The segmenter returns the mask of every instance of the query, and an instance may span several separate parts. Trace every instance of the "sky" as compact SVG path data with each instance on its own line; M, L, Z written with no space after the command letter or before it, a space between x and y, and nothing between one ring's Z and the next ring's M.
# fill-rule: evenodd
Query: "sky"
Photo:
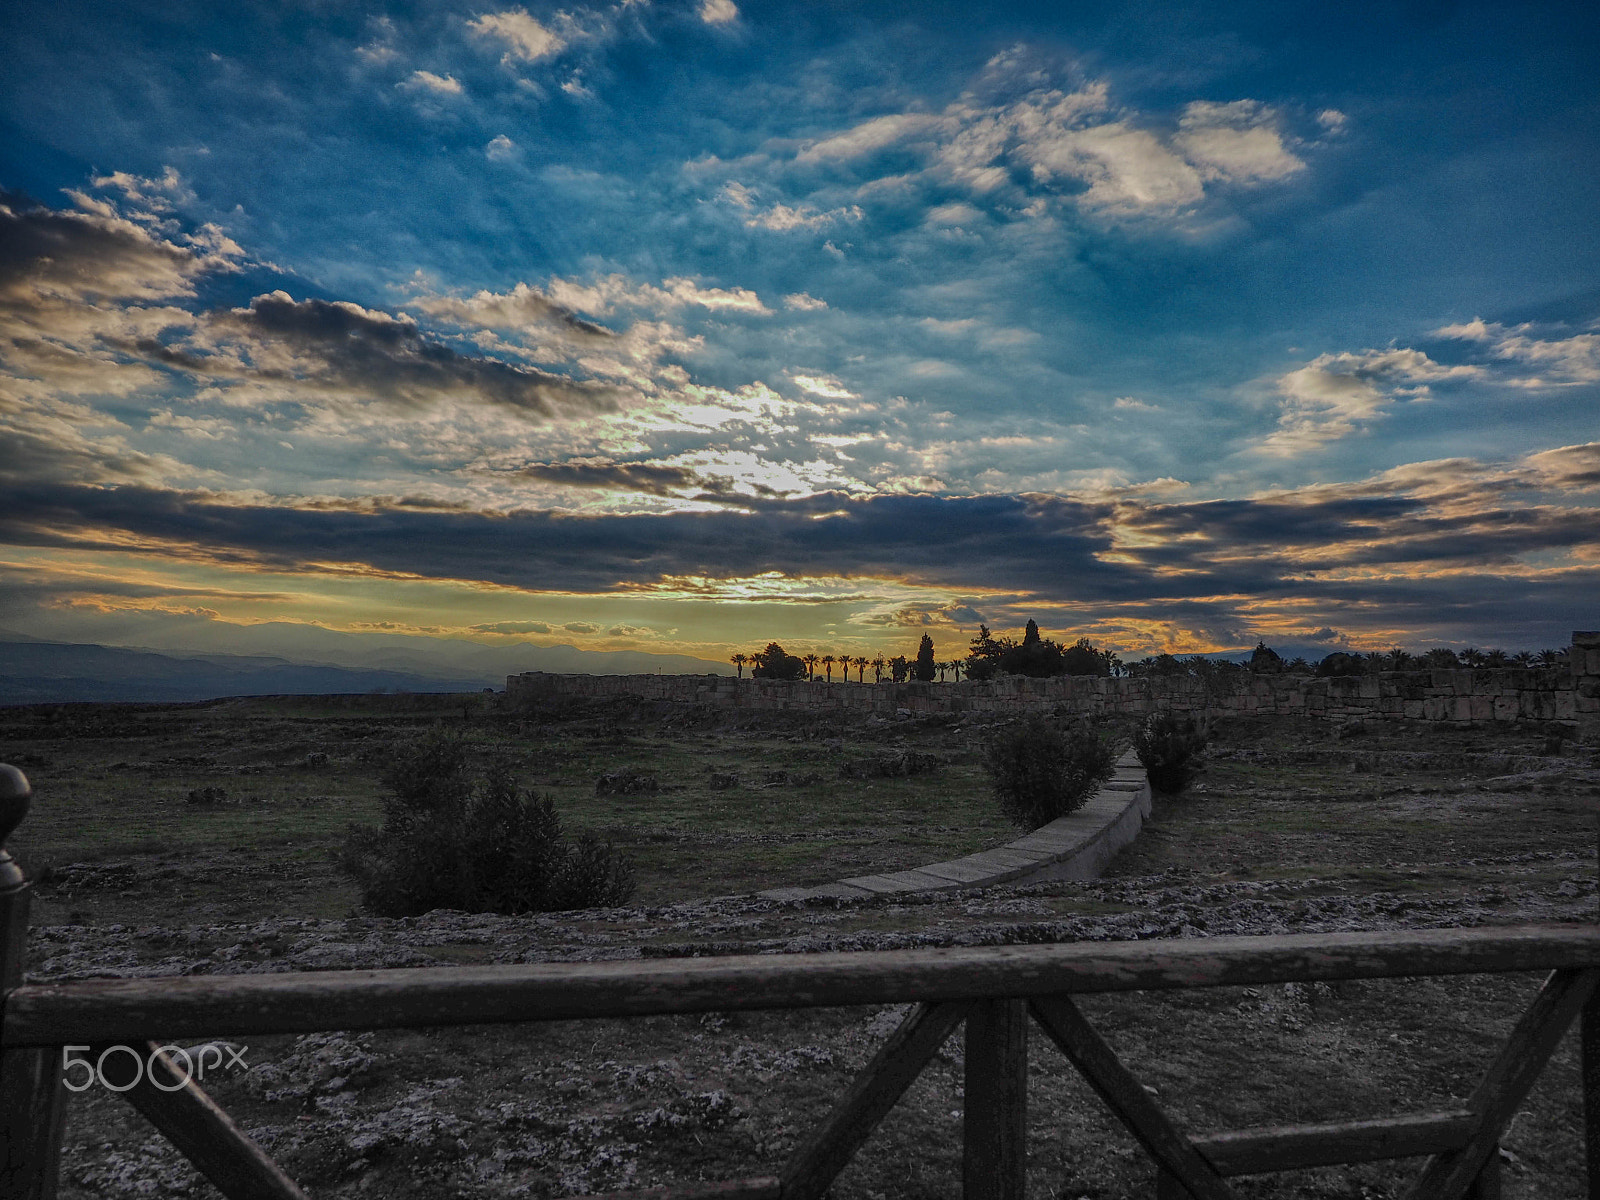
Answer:
M264 625L679 654L720 662L778 639L792 652L912 653L923 632L954 658L979 626L1091 640L1130 657L1252 648L1557 647L1600 622L1600 17L1593 4L761 4L745 1L235 5L21 0L0 17L0 629L63 640L184 647Z

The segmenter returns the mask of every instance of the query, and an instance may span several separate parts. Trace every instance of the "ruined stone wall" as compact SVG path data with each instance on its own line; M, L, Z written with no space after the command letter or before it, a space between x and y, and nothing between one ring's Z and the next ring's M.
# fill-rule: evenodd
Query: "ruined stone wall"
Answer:
M1358 719L1404 719L1456 723L1527 721L1560 723L1600 743L1600 632L1575 632L1568 668L1420 670L1341 678L1245 674L1209 681L1187 676L1124 678L1068 677L900 684L743 679L711 675L567 675L532 672L508 677L507 698L514 703L620 698L773 710L828 709L891 716L901 709L913 713L1021 713L1041 705L1063 705L1078 712L1144 714L1161 708L1212 715L1292 715L1343 721Z

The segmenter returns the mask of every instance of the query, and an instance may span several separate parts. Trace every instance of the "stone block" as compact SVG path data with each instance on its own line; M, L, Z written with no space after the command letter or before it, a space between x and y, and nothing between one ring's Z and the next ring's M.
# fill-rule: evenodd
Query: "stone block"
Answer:
M1488 721L1494 718L1494 698L1486 695L1480 696L1476 695L1470 698L1469 709L1472 721Z
M1493 697L1493 709L1494 719L1498 721L1516 720L1520 713L1519 697L1513 693Z

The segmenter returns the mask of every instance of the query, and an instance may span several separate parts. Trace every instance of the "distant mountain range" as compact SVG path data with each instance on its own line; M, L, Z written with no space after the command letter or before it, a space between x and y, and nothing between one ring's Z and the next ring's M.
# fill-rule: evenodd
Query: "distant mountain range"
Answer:
M689 657L620 652L586 652L570 646L541 647L522 642L498 648L464 640L390 635L343 634L309 626L275 623L269 626L228 626L239 635L228 650L175 650L54 642L0 629L0 704L94 701L175 702L244 695L369 693L377 691L454 692L504 688L506 675L531 670L571 673L709 673L720 665ZM282 647L288 642L293 654L249 652L253 645Z

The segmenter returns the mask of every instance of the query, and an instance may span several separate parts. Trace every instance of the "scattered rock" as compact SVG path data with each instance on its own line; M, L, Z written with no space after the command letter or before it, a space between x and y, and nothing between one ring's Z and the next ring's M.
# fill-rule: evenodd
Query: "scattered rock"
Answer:
M596 779L595 792L596 796L611 795L629 795L658 792L662 788L656 776L633 768L623 768L618 770L603 773Z

